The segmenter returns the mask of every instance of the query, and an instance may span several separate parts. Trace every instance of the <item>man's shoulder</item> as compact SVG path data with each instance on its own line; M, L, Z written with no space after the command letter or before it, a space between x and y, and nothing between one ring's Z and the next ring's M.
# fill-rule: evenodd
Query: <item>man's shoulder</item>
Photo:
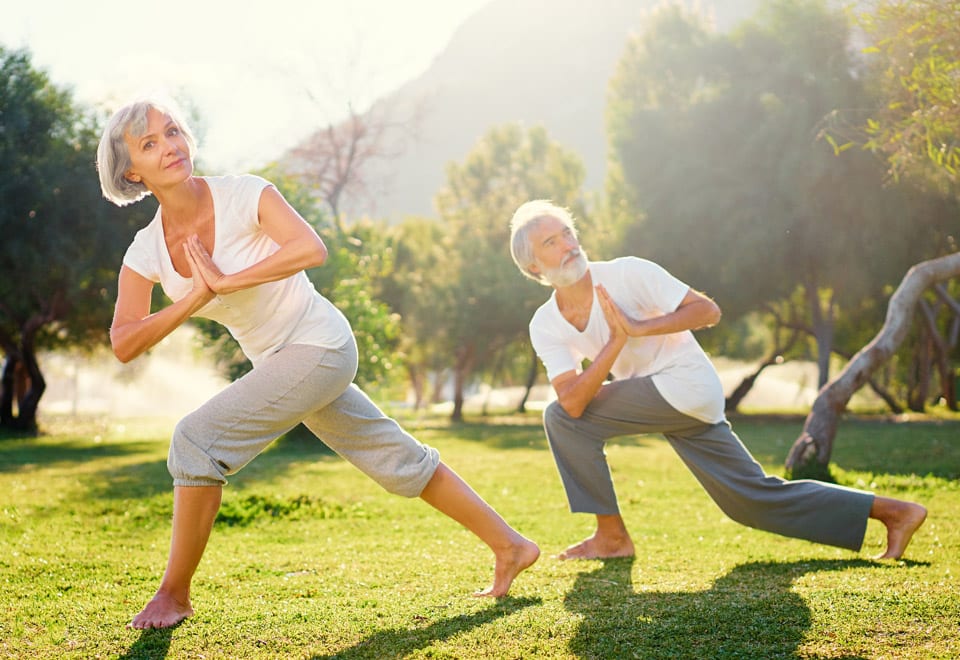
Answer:
M555 299L555 295L551 294L549 298L540 305L535 311L528 326L532 329L537 328L549 327L554 325L558 311Z
M639 272L654 271L662 269L659 265L652 261L641 257L631 256L621 256L609 260L601 261L591 261L589 266L594 277L602 279L605 276L614 276L623 274L629 272Z

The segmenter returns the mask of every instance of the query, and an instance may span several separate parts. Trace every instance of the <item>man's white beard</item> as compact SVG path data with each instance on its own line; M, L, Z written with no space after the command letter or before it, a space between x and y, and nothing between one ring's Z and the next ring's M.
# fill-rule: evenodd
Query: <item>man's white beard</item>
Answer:
M560 266L556 268L542 270L542 276L551 285L558 288L569 286L577 282L586 274L588 267L588 263L585 251L581 248L575 253L571 253L566 262Z

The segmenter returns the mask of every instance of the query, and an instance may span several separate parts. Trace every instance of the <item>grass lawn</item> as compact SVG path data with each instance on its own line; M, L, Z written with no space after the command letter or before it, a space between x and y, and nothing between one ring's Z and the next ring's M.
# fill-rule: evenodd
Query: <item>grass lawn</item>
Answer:
M46 435L33 439L0 439L0 657L34 658L960 658L960 422L845 421L834 450L834 472L841 483L922 502L931 512L901 562L873 562L868 558L883 547L882 525L871 521L861 554L750 530L730 521L714 506L661 437L624 438L607 448L623 510L638 549L634 560L559 562L552 555L591 532L592 518L570 514L536 414L453 426L440 419L422 419L408 424L518 529L540 543L544 556L515 582L510 597L497 601L470 597L492 577L492 554L473 536L420 501L391 496L320 445L296 435L282 439L234 478L224 492L224 506L192 588L196 616L167 631L132 631L124 626L151 596L160 579L168 549L172 491L164 462L172 423L147 420L45 420ZM768 471L778 474L801 421L739 418L733 426Z

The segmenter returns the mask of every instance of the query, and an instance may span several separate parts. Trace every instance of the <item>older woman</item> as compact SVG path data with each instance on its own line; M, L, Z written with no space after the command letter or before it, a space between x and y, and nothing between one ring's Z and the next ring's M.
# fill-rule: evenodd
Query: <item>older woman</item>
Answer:
M174 107L154 99L127 104L110 118L98 148L98 169L104 197L121 206L154 194L160 205L152 222L137 233L123 260L110 339L115 355L125 363L151 348L193 315L219 321L232 333L255 368L181 420L174 429L167 464L175 485L171 551L158 592L128 626L135 628L171 627L192 614L190 585L212 529L227 476L238 471L281 434L302 423L333 449L390 492L422 499L471 530L495 552L493 585L476 595L505 596L515 577L539 557L539 548L512 528L439 458L437 451L414 440L352 383L357 367L357 348L349 323L336 307L316 291L303 270L322 265L328 253L322 239L270 183L253 175L205 177L193 174L194 137ZM173 303L151 313L151 294L157 282Z

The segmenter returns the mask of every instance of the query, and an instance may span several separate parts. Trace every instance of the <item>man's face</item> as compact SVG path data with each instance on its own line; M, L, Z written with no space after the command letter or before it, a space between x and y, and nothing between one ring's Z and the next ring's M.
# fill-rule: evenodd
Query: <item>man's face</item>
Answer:
M587 261L585 251L581 248L572 230L557 218L547 217L538 222L536 227L531 231L530 236L535 262L531 269L542 276L554 287L570 286L578 281L587 273Z

